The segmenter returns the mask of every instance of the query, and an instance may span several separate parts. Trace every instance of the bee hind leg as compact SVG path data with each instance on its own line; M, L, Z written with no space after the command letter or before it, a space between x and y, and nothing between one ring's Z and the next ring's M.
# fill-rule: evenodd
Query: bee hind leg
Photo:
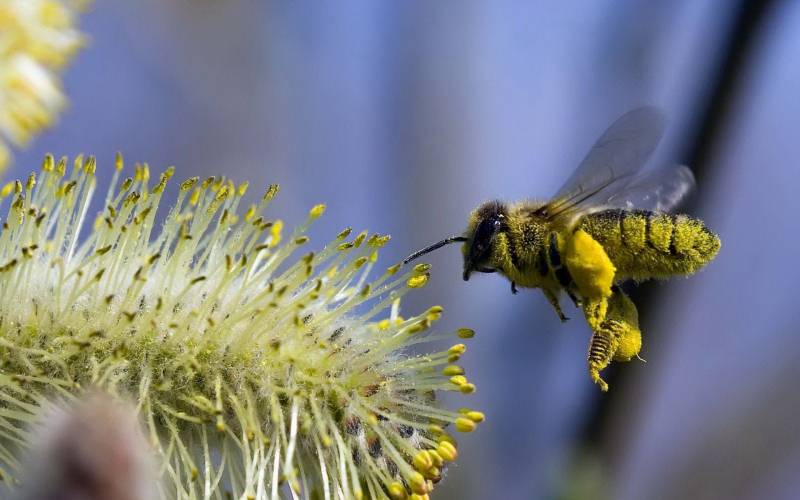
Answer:
M557 294L552 291L547 289L543 289L543 292L548 301L555 310L561 322L565 322L570 319L566 316L565 316L560 306Z
M600 376L600 372L606 368L612 361L621 362L626 362L637 356L641 348L642 340L638 322L638 313L634 304L621 289L616 288L609 301L607 315L601 323L591 323L595 318L591 313L587 311L587 319L592 327L592 334L588 354L588 367L590 376L595 383L599 385L602 391L608 391L608 385Z
M597 384L603 392L608 391L609 386L600 376L600 372L604 370L611 362L617 350L619 342L618 336L610 322L606 322L600 328L594 329L589 345L588 358L588 364L589 374L593 382Z
M516 295L518 293L518 289L516 287L516 283L513 281L511 281L511 290L512 294Z

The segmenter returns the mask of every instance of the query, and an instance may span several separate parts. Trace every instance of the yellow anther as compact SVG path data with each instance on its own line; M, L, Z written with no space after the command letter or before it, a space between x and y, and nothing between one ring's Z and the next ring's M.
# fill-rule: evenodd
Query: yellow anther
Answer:
M353 246L357 248L361 245L366 238L368 233L366 231L362 231L354 240L353 242Z
M55 166L55 160L52 154L48 153L49 154L46 154L42 164L42 170L46 172L49 172L54 170Z
M407 497L407 493L405 487L401 483L397 482L392 482L388 487L389 496L394 500L405 500Z
M427 282L429 278L429 274L422 274L413 276L407 280L407 286L410 288L420 288L424 286Z
M440 468L441 468L444 462L444 460L439 453L435 450L428 450L429 455L430 455L435 467Z
M418 264L414 266L413 271L416 273L421 274L426 273L431 270L431 265L429 264L424 263L422 264Z
M256 206L251 204L246 212L244 216L244 220L247 222L251 221L255 215L257 211L257 210Z
M271 235L270 243L270 247L276 247L280 242L282 237L283 221L281 220L276 220L273 224L270 229L270 237Z
M56 166L56 171L57 171L59 175L63 177L66 173L66 169L67 159L66 157L61 157L57 165Z
M449 378L450 382L455 385L460 386L461 386L468 383L468 381L466 377L462 375L456 375Z
M316 205L311 209L309 213L309 217L313 219L319 218L322 214L323 215L326 209L326 205L324 204L320 204Z
M440 313L432 312L428 312L426 315L426 320L432 323L437 321L441 318L442 314Z
M273 199L278 192L279 190L279 185L277 184L270 184L263 197L263 200L267 201Z
M36 184L36 178L35 173L30 173L27 180L26 185L26 189L29 190L33 188Z
M183 192L190 191L188 190L192 189L199 180L199 177L193 177L183 181L180 185L180 190Z
M456 354L460 355L466 352L466 346L463 344L455 344L448 349L448 354Z
M457 365L448 365L442 370L442 374L446 376L450 376L463 375L464 373L464 369Z
M473 394L476 390L476 386L471 383L467 383L462 385L459 387L460 392L464 394Z
M224 200L230 195L230 191L228 187L229 186L223 186L223 187L219 189L215 197L216 201L220 202Z
M397 273L401 266L400 264L395 264L395 265L388 267L386 273L387 275L391 276Z
M240 197L245 195L249 187L249 182L245 181L238 186L236 190L238 196L240 196Z
M440 425L436 424L429 424L428 427L428 431L433 434L436 435L440 435L444 433L443 429Z
M417 453L414 457L412 461L413 466L419 471L422 472L426 471L434 465L433 459L432 458L427 450L422 450Z
M461 417L456 419L455 424L455 428L460 432L464 432L466 433L474 431L478 424L472 420L468 418Z
M483 412L473 410L466 413L465 416L469 419L476 423L480 423L484 421L485 421L485 416Z
M440 319L443 311L443 307L437 305L432 307L427 311L426 315L426 319L431 322L434 322Z
M346 238L351 234L352 230L353 229L348 227L339 233L336 238L338 240L342 240Z
M467 328L458 328L457 333L458 337L464 339L468 339L472 338L476 335L475 334L474 330Z
M406 478L412 491L420 495L424 495L428 493L429 489L428 484L424 477L421 473L414 471Z
M115 156L115 168L118 172L119 171L123 170L124 166L124 161L123 156L121 152L117 152Z
M89 156L84 164L83 168L84 172L88 175L94 175L96 171L96 158L93 156Z
M436 449L436 453L445 461L450 462L455 461L458 455L457 450L454 444L448 441L440 441Z
M133 191L125 198L123 202L123 206L129 206L137 203L141 196L138 192L134 191ZM68 193L69 189L67 189Z
M440 478L440 473L441 475L440 469L435 466L431 466L431 467L424 471L422 471L424 476L428 479L435 479Z
M387 243L388 243L391 238L390 235L385 235L381 236L377 235L374 235L374 238L371 238L370 245L375 247L378 248L382 247Z
M199 188L195 188L194 192L193 190L191 196L189 196L189 204L192 205L197 205L198 202L200 202L200 197L203 193L203 191Z
M422 332L429 328L430 324L427 320L422 320L412 325L407 329L407 333L411 335Z

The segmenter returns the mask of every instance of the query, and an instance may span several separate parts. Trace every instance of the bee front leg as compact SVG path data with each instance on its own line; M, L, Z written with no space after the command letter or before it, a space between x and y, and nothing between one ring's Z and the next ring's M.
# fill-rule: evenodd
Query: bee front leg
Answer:
M511 290L512 294L516 295L518 292L517 288L516 287L516 283L513 281L511 281Z
M565 316L560 306L559 300L557 295L552 290L546 289L542 289L543 292L548 301L555 310L561 322L565 322L569 320L569 318Z
M569 297L572 301L576 308L581 308L582 306L582 301L575 293L570 290L566 290Z

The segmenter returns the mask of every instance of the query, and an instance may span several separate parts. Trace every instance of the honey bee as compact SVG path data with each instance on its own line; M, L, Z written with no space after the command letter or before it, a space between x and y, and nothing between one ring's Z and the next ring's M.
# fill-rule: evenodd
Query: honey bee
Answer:
M571 176L551 200L510 203L495 200L484 203L470 214L467 229L462 235L452 236L412 254L404 264L445 245L462 242L463 279L468 280L473 273L498 273L510 280L512 293L517 294L517 287L540 288L562 321L567 321L558 299L562 291L581 309L592 331L588 354L588 368L591 379L605 392L609 387L599 374L613 361L628 361L639 355L641 340L636 307L619 286L623 282L691 275L714 259L720 248L720 239L697 218L669 213L694 188L694 177L686 166L642 171L661 138L665 122L662 112L652 107L641 107L628 112L616 121L603 133Z

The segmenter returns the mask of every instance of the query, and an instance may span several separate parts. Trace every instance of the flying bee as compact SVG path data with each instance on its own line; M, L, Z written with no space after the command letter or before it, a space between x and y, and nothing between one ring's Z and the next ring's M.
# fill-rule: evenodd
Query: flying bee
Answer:
M582 311L592 331L588 357L588 367L591 378L604 391L609 388L599 375L612 361L628 361L638 355L641 345L637 309L619 285L623 282L691 275L714 259L720 248L720 239L697 218L669 213L694 188L694 177L686 166L641 171L663 135L665 121L662 113L654 107L643 107L625 113L604 132L571 176L551 200L510 203L495 201L485 202L470 214L466 231L461 235L450 237L412 254L404 264L447 244L462 242L463 279L468 280L473 273L499 273L510 280L512 293L517 293L517 287L540 288L563 322L567 319L560 308L559 296L563 290Z

